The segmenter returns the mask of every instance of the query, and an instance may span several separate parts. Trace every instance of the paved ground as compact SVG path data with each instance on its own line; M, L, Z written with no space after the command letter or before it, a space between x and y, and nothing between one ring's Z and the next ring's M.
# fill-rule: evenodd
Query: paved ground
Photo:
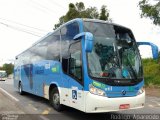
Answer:
M160 97L160 88L159 88L148 87L144 89L146 90L146 95L151 96Z
M148 116L145 114L150 114L152 115L148 117L154 117L154 120L157 118L160 119L160 97L156 96L155 95L148 92L151 96L146 96L146 103L144 108L142 109L125 111L119 112L115 112L96 114L87 114L71 108L67 108L62 112L56 112L49 104L48 100L45 99L40 97L35 96L30 94L26 94L22 96L13 88L13 79L9 79L5 81L0 81L0 114L1 114L0 118L4 120L14 119L15 120L58 120L102 120L115 119L119 119L117 120L123 119L127 119L132 120L144 118L143 120L147 119ZM135 116L139 114L143 115L145 116Z

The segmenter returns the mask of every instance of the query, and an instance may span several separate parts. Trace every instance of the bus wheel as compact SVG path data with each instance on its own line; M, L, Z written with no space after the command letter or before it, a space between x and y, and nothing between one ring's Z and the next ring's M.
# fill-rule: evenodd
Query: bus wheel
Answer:
M24 94L23 93L22 85L20 81L19 84L19 88L18 86L20 95Z
M57 88L53 88L50 95L51 95L50 98L51 105L52 105L55 110L59 112L60 111L62 111L63 106L64 105L60 104L60 96Z

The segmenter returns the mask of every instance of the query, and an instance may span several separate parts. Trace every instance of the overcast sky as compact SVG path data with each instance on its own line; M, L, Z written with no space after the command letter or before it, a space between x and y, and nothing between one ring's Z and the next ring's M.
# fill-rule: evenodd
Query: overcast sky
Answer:
M51 32L54 26L58 21L58 19L68 11L68 4L72 2L73 3L83 1L86 7L93 6L97 7L99 11L102 5L106 5L110 13L110 17L113 21L115 23L128 27L132 30L137 41L150 41L159 46L160 46L160 27L154 26L150 20L144 18L140 18L140 11L138 5L139 0L0 0L0 65L2 62L6 62L6 60L14 60L15 56L23 51L29 47L35 42L45 35L49 32ZM140 48L143 57L151 57L151 51L149 47L145 46Z

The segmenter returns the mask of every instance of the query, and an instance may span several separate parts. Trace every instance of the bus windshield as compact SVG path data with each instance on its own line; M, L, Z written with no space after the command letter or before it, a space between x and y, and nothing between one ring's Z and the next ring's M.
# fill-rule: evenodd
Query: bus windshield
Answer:
M0 71L0 78L2 78L7 77L7 73L4 71Z
M129 29L116 25L106 24L108 23L94 22L84 22L84 28L85 32L91 32L94 36L94 45L93 49L91 53L87 53L88 67L88 71L90 76L96 78L100 78L119 79L133 79L135 80L143 77L142 70L141 60L140 56L134 37L132 33Z

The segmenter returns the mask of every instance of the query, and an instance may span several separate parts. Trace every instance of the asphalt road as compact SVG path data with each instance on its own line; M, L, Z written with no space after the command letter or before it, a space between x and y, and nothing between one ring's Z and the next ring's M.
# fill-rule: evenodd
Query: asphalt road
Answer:
M43 98L32 95L27 93L24 95L19 95L18 91L14 89L13 85L13 81L12 79L8 79L5 81L0 81L0 119L7 120L11 120L9 119L16 120L99 120L118 119L116 120L125 119L134 120L138 119L145 120L150 119L159 120L160 118L160 98L156 97L148 96L146 96L146 103L144 108L135 110L130 110L118 112L101 113L97 114L87 114L77 110L68 107L67 106L65 110L61 112L57 112L52 108L47 100Z

